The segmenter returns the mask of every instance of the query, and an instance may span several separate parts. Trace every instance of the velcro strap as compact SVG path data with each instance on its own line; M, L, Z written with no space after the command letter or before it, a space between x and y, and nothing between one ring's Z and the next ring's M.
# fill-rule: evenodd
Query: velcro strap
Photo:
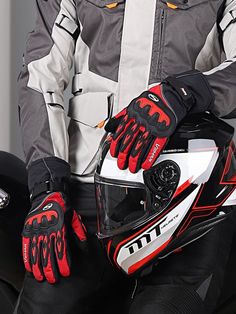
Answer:
M79 28L77 24L72 20L67 17L68 16L62 15L58 21L57 20L56 24L58 27L63 29L73 37L76 41L79 35Z
M190 110L193 104L194 100L192 93L186 85L176 78L172 76L168 76L163 82L164 83L169 84L178 94L181 98L188 112Z
M226 14L222 19L219 25L222 31L225 31L227 27L231 24L236 22L236 10L232 11L231 11Z
M30 195L30 197L31 201L41 194L46 194L54 192L62 192L66 194L68 193L68 184L64 181L44 181L46 182L42 182L34 186L34 187Z

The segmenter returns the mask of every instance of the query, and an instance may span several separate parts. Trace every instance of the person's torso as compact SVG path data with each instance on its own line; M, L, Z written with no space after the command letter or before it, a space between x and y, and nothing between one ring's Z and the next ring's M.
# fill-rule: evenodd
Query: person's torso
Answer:
M70 102L69 113L71 120L69 128L70 142L70 163L72 167L72 172L78 175L81 180L91 182L96 161L99 144L106 134L101 126L108 117L115 114L128 104L132 99L151 86L159 82L169 75L191 70L196 68L202 71L208 70L220 63L220 52L217 27L216 23L223 0L173 0L169 2L162 0L75 0L81 32L76 44L75 57L75 75L73 81L73 97Z

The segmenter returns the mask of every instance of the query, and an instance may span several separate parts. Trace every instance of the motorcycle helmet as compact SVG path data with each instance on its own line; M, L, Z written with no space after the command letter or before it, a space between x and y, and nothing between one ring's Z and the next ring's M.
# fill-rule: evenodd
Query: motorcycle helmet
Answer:
M233 141L233 128L221 120L208 113L192 115L184 120L170 140L165 149L150 169L146 170L141 169L136 173L131 173L128 169L120 170L117 165L117 159L111 156L109 150L111 137L109 135L100 149L100 155L95 175L96 197L98 216L98 237L104 244L108 257L114 266L130 276L138 274L150 265L154 265L157 261L184 246L196 240L212 230L214 226L227 218L232 211L232 205L236 205L236 151Z

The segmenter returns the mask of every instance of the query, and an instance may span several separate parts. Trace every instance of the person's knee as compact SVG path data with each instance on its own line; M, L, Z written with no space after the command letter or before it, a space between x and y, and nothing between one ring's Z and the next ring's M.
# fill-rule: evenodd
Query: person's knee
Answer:
M207 314L203 302L197 293L192 289L180 286L172 286L162 285L157 287L152 286L146 287L136 295L130 309L129 314L193 314Z

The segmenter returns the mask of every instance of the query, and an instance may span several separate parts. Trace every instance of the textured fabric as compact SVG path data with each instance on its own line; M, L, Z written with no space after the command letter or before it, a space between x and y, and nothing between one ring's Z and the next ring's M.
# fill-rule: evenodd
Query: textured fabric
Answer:
M62 0L50 1L36 0L37 6L37 16L35 28L33 32L31 32L27 41L23 67L18 81L19 85L19 93L20 123L22 127L24 149L26 158L27 165L38 159L51 156L55 156L68 161L68 137L66 127L65 116L63 106L63 92L69 81L69 71L72 67L75 42L74 38L63 28L59 26L64 14L75 26L77 22L75 11L75 6L73 1ZM69 31L71 30L71 25Z
M79 248L72 240L72 235L68 234L72 258L71 269L72 275L67 278L60 278L59 284L51 285L46 282L39 283L29 274L26 275L22 290L15 313L34 314L39 313L48 314L56 313L65 314L100 313L111 314L111 308L114 314L125 313L125 306L124 302L125 298L131 296L134 285L133 281L128 279L118 272L114 271L104 252L101 244L95 236L96 228L95 190L93 185L89 184L88 185L75 183L70 187L72 204L79 212L85 222L86 228L89 232L88 237L88 250L79 244Z
M67 235L67 227L70 226L77 240L84 242L86 239L85 229L84 229L79 217L75 211L68 206L62 193L56 192L44 196L40 204L36 208L34 203L33 203L30 211L26 218L22 234L22 252L24 264L27 271L32 273L37 281L41 281L45 279L50 283L53 284L58 280L60 275L67 278L70 274L70 256L68 248Z
M236 0L186 0L173 0L171 4L167 1L150 0L146 3L141 0L119 0L114 4L114 0L36 0L37 8L37 18L34 31L30 33L27 42L22 71L19 77L19 96L20 118L27 165L41 158L55 156L69 162L76 177L81 181L92 182L98 150L91 143L103 141L105 133L100 124L101 113L105 113L101 120L106 121L108 109L113 116L128 105L131 100L168 76L196 69L204 73L214 93L215 103L210 110L217 116L231 118L235 117L236 80L235 82L236 32L235 14ZM96 125L87 124L88 119L85 115L71 117L68 137L64 108L63 92L69 81L69 72L74 61L75 67L75 76L70 111L77 113L76 107L84 106L85 110L79 110L78 115L83 112L93 113L93 121L97 121ZM96 97L96 93L107 93L109 97Z
M142 168L147 170L152 167L163 150L172 134L174 134L176 128L183 118L187 115L189 111L194 113L199 112L210 111L214 101L214 95L204 75L197 71L189 71L178 75L167 77L162 83L152 87L150 90L143 92L140 96L136 98L125 108L106 123L105 130L112 133L111 139L110 150L111 156L117 158L117 164L120 169L125 169L129 168L130 172L135 173Z
M7 314L11 314L13 313L17 297L17 291L16 291L7 283L1 280L0 281L0 299L1 309L2 313Z
M156 314L154 313L163 314L207 314L204 304L196 292L184 286L179 286L174 284L172 285L162 285L155 287L150 286L143 290L143 291L135 300L130 314L140 313L138 314Z
M174 253L159 262L153 269L151 273L138 280L138 285L129 314L140 313L138 314L169 313L188 314L192 313L207 314L213 313L218 302L222 288L223 280L232 242L232 237L235 232L235 224L236 218L235 213L229 220L219 225L208 234L197 241L183 248L181 252ZM206 290L202 293L202 286L209 277L212 277Z
M34 187L42 182L51 181L68 182L70 177L70 167L68 163L56 157L49 157L47 158L39 159L31 164L29 168L28 169L28 184L29 190L31 193Z
M82 248L78 251L76 246L71 241L72 258L72 275L68 278L61 278L59 283L53 286L45 282L39 283L27 273L15 313L30 314L42 313L47 314L51 313L70 314L92 314L103 313L108 314L112 313L117 314L150 314L155 313L167 314L171 313L186 314L194 313L198 308L197 314L213 313L221 291L225 269L230 249L232 237L234 230L235 216L232 220L218 225L215 230L196 242L184 248L182 252L173 254L163 260L153 269L151 273L135 281L126 277L113 269L106 256L101 245L94 235L96 228L96 220L95 199L93 195L95 191L94 186L90 184L73 183L71 187L71 196L74 207L78 209L89 232L88 242L89 246L88 252ZM210 284L205 294L199 293L201 285L212 275Z

